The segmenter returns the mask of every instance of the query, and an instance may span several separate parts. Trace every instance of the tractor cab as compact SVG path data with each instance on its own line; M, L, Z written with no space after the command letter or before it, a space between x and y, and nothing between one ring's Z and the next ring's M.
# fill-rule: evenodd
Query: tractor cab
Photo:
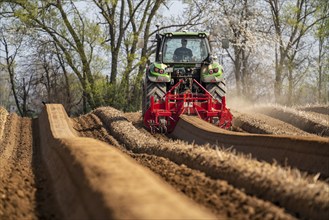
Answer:
M210 47L208 42L207 33L198 33L178 32L175 33L166 33L157 39L161 39L159 43L157 61L164 63L168 65L178 65L180 64L193 66L193 64L200 64L207 61L210 56Z

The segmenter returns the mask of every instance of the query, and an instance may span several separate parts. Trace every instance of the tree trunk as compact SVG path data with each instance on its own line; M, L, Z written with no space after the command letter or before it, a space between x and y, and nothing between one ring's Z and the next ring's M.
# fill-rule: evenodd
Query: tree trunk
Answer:
M282 96L282 87L283 79L282 79L284 64L284 60L283 53L280 49L280 54L277 53L277 49L276 48L275 55L275 76L274 89L274 93L275 101L278 103L283 103ZM281 57L278 57L279 56Z
M13 62L14 61L10 59L9 54L8 48L7 45L5 45L6 59L7 68L9 75L11 86L11 87L15 101L17 108L21 116L23 116L23 113L21 108L19 102L16 90L15 83L15 74L14 70L12 66Z
M322 54L324 39L321 37L320 36L319 42L319 46L318 61L317 59L318 63L318 89L317 87L318 93L318 102L321 103L322 101L322 81L323 77L322 70L322 55L324 54Z
M293 98L293 69L294 68L290 67L288 69L288 93L286 103L286 105L291 106L292 106L294 101Z
M64 63L63 58L60 54L58 48L56 44L53 45L55 46L57 53L56 53L61 69L62 69L65 81L65 87L66 93L65 104L64 106L69 115L70 115L72 106L72 100L71 93L70 84L67 71L65 66Z
M235 56L234 63L234 71L235 75L236 83L237 92L238 96L242 96L242 85L241 68L241 64L240 49L238 47L234 47L234 52Z

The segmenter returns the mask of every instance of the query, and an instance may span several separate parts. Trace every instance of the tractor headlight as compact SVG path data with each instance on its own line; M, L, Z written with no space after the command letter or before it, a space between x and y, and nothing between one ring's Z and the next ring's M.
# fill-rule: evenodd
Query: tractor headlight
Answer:
M154 72L162 74L165 72L164 70L156 67L154 67Z
M200 38L205 38L206 36L206 34L204 33L199 33L198 36Z
M215 74L219 72L219 68L214 68L212 69L208 69L208 73L211 74Z

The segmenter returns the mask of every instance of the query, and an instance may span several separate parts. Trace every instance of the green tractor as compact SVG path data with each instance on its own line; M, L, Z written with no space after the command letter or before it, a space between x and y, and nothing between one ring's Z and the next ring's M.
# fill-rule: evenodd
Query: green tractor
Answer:
M172 32L156 35L156 49L155 62L149 65L146 71L143 86L143 95L142 108L144 120L144 125L152 132L172 132L181 114L189 114L196 115L205 120L227 129L231 127L232 115L226 107L225 97L226 89L222 66L214 60L211 51L208 34L203 32ZM222 43L224 48L229 47L226 41Z

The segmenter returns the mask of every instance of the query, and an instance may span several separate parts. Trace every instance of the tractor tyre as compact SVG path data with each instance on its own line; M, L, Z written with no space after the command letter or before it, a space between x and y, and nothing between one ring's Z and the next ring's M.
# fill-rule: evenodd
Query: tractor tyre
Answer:
M151 81L146 77L146 80L144 81L143 88L142 111L143 116L147 110L150 106L151 96L155 97L154 98L154 102L156 102L162 99L166 93L166 83L153 82Z
M225 96L226 92L226 85L224 80L221 81L217 83L207 83L206 85L206 89L213 97L213 98L217 100L221 103L222 103L222 98Z

